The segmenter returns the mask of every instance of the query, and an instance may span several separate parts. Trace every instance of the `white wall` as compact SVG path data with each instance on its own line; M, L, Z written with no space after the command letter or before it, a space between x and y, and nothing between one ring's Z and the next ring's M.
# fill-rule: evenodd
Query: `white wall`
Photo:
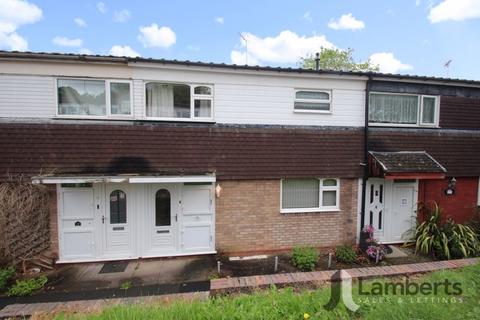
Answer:
M214 84L214 122L221 123L326 126L364 126L364 101L365 80L302 74L289 73L221 70L208 68L170 67L150 65L147 67L139 65L109 67L104 65L95 68L91 65L38 63L23 63L35 65L30 69L24 65L19 66L18 62L14 62L15 69L9 63L7 68L3 68L6 62L2 62L1 69L18 74L0 74L0 118L10 117L21 118L53 118L56 112L55 100L55 76L67 76L133 79L133 90L134 118L145 120L144 103L144 82L149 81ZM306 113L295 113L293 107L295 89L324 89L332 91L332 114Z

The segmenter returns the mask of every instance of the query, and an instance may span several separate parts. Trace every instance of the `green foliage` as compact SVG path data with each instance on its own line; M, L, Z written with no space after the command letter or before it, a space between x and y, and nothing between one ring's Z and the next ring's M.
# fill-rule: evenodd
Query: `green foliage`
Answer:
M8 283L8 282L16 273L15 267L13 266L7 266L9 267L1 268L0 269L0 290L2 290L3 291L6 287Z
M46 284L48 280L46 276L41 276L37 278L28 279L24 280L17 280L15 284L7 291L7 295L10 296L27 296L40 289Z
M303 271L313 271L319 259L319 255L318 251L313 248L307 247L295 247L292 252L292 256L291 260L293 265L299 269Z
M356 251L350 246L346 245L338 246L335 250L335 256L337 261L339 262L343 262L348 264L352 264L356 261L357 257Z
M477 255L480 251L480 243L474 230L467 225L457 224L450 220L445 223L441 224L441 211L436 202L432 208L426 208L427 212L427 219L418 225L415 231L415 244L416 252L420 252L426 254L431 254L437 258L441 259L462 258Z
M122 283L121 282L120 289L127 290L132 287L132 282L130 281L126 281Z
M370 60L363 62L356 62L353 57L353 49L349 48L346 50L321 48L319 54L320 52L320 61L319 66L321 70L349 71L378 72L380 66L372 64ZM314 54L311 54L306 57L301 58L300 63L302 68L309 69L315 69L316 63Z
M353 299L361 307L355 314L347 310L341 301L332 311L324 308L330 299L330 287L324 287L314 290L304 290L297 288L259 290L250 294L240 294L190 301L179 299L166 303L138 304L122 304L109 307L100 312L84 313L67 313L57 316L57 320L66 319L117 320L132 319L181 320L228 319L247 320L251 319L274 320L282 319L297 320L304 319L305 312L310 315L309 320L327 319L393 319L397 320L424 319L480 319L480 308L478 304L480 300L480 276L480 264L458 270L439 271L426 276L410 278L411 282L425 283L444 282L446 278L452 283L460 283L463 291L460 303L457 297L446 294L443 290L439 290L439 294L423 295L419 293L412 295L403 295L381 294L372 298L366 299L365 295L359 296L358 284L354 284ZM362 290L369 290L373 286L371 281L362 281ZM390 279L376 279L375 282L382 281L390 282ZM447 298L448 303L442 301ZM457 302L450 302L455 298Z

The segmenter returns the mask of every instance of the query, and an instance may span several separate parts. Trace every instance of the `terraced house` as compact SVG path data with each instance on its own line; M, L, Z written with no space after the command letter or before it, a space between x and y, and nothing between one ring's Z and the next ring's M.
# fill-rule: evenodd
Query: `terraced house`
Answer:
M257 67L120 57L38 53L0 52L0 171L2 182L15 175L25 175L35 183L48 185L51 191L50 250L57 255L59 263L205 254L221 252L240 254L285 250L297 245L328 247L355 242L363 225L372 224L377 230L377 236L385 243L402 242L415 220L419 204L437 200L447 214L459 221L470 219L477 212L480 168L480 82L437 78L367 73Z

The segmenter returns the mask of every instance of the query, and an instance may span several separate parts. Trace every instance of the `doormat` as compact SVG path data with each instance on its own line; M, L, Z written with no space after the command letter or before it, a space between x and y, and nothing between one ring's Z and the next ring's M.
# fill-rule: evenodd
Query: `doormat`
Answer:
M130 262L124 261L118 261L116 262L109 262L105 263L99 273L100 274L112 273L116 273L125 271L129 263Z

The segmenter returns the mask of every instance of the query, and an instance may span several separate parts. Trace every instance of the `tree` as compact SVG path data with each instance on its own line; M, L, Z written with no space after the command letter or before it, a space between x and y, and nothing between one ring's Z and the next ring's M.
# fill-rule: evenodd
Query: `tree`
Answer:
M346 50L321 48L320 55L319 68L324 70L347 71L361 71L366 72L370 71L377 72L379 71L379 66L371 63L370 59L363 62L356 62L353 57L353 49L349 48ZM316 67L315 55L311 54L306 57L301 58L300 63L302 68L309 69L315 69Z

